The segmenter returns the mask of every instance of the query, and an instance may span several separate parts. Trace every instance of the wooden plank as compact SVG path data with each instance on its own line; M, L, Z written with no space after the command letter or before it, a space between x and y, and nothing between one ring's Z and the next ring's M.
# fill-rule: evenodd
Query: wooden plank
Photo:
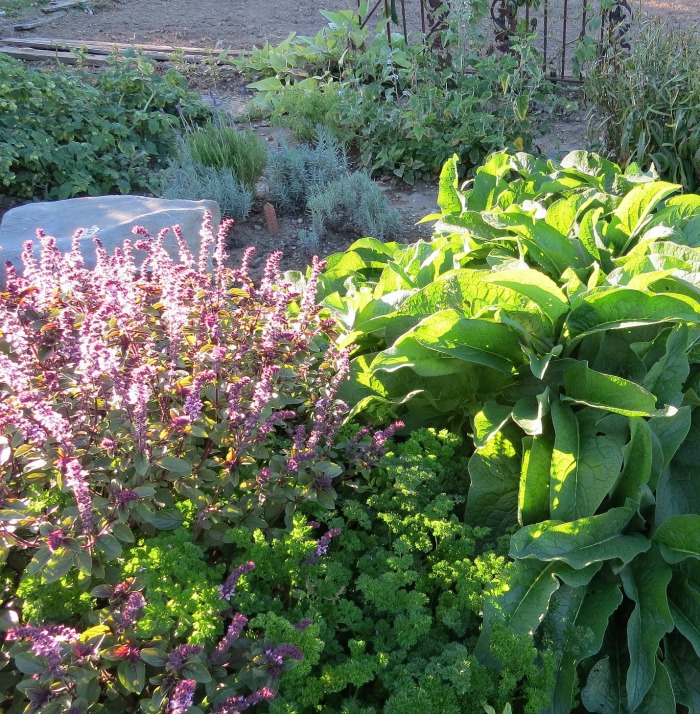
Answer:
M58 11L84 4L86 0L62 0L59 2L51 1L46 7L42 7L41 10L45 14L58 12Z
M12 44L43 49L49 49L59 47L79 48L83 47L88 49L101 50L111 54L116 46L119 50L135 50L168 53L183 52L189 55L215 56L226 50L231 55L250 54L249 50L235 50L227 48L210 50L205 48L184 46L180 47L175 46L142 44L85 40L77 41L48 38L1 38L0 42L4 44Z
M41 18L20 23L14 25L13 28L16 31L27 31L32 30L40 26L47 24L64 16L66 12L61 12L46 18Z
M79 59L74 52L56 49L52 50L45 50L14 45L0 45L0 52L15 58L27 61L56 61L60 63L74 65L78 63ZM107 56L87 52L81 55L83 64L91 66L105 66L109 61ZM205 59L200 55L183 55L179 60L192 64L202 63ZM171 60L169 56L152 53L143 53L142 56L153 61L164 62Z
M67 52L19 48L14 46L0 46L0 52L8 55L14 58L26 61L55 61L64 64L74 65L79 62L79 58L74 54ZM107 64L107 58L96 56L85 56L80 61L84 64L92 66L103 66Z

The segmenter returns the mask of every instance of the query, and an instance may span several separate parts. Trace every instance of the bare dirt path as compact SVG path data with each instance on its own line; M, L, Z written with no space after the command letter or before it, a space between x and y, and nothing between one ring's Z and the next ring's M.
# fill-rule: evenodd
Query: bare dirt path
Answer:
M77 9L28 33L13 32L14 21L4 17L0 23L0 33L4 36L42 36L74 40L84 39L191 45L245 49L265 41L276 42L293 32L304 35L314 35L326 22L318 9L339 10L355 5L355 0L170 0L93 0L93 14ZM700 22L700 2L694 0L630 0L636 14L640 8L646 13L670 18L682 25ZM409 27L419 28L420 0L406 0L406 11ZM553 15L560 0L550 0L549 4ZM35 8L27 15L39 15Z

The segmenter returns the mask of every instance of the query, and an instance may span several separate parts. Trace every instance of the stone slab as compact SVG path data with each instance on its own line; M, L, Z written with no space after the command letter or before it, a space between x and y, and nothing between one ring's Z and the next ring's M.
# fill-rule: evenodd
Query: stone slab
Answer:
M211 212L215 232L221 219L218 203L211 201L172 200L139 196L104 196L68 199L60 201L31 203L11 209L4 216L0 225L0 265L9 259L21 274L23 268L20 257L25 240L33 240L37 257L40 247L36 238L36 228L42 228L46 234L55 237L59 250L66 252L70 250L72 237L77 229L81 228L98 237L109 254L127 238L133 239L132 226L143 226L154 236L163 228L179 224L190 248L196 256L199 251L200 239L199 232L205 209ZM95 265L94 244L89 236L80 241L87 268ZM172 256L177 256L177 244L171 230L164 242ZM0 273L0 282L4 282L4 268Z

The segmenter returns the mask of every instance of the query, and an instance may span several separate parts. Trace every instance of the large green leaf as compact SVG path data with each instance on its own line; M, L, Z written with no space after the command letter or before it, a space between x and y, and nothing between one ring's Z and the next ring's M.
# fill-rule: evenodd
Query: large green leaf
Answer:
M674 625L667 598L667 588L672 576L671 568L665 563L656 547L627 564L620 572L625 593L636 605L628 621L628 645L630 656L630 663L626 680L626 686L629 708L633 711L639 707L653 684L656 674L656 651L663 636L672 630Z
M634 512L626 508L614 508L602 514L564 523L557 521L545 521L525 527L514 534L511 541L510 556L517 559L528 559L533 558L543 561L561 561L576 569L581 569L598 562L616 559L626 564L649 549L649 540L638 534L624 535L623 531L631 519Z
M700 411L696 407L692 412L691 425L686 437L678 449L660 478L656 491L657 504L656 509L656 524L660 525L675 515L696 514L700 513ZM678 432L682 433L683 422L678 422Z
M455 155L444 163L440 176L439 185L439 190L437 202L443 213L448 214L459 214L464 210L458 189L459 185L457 164L459 158Z
M504 406L492 401L487 401L482 408L473 418L474 430L474 443L477 448L483 447L491 438L498 434L508 421L510 420L512 411L510 407Z
M577 663L598 653L602 646L609 619L622 602L623 597L618 583L599 577L592 581L588 587L578 588L585 593L574 602L566 622L567 626L580 628L592 636L574 642L565 634L564 649L556 677L556 684L552 699L551 714L570 714L573 697L577 680L576 671Z
M569 368L564 374L564 381L567 399L576 402L626 416L635 417L652 416L656 411L656 400L655 396L635 383L620 377L604 374L590 369L586 362L581 361Z
M437 280L409 297L401 306L386 331L387 344L391 344L410 327L418 323L420 318L431 315L441 310L452 309L458 311L466 317L497 319L496 310L501 309L512 319L516 321L530 333L541 338L553 337L553 324L538 304L523 293L512 288L494 284L488 272L464 269L445 274ZM403 319L412 317L416 319Z
M530 269L513 269L493 272L486 279L490 283L508 288L526 297L537 305L538 309L545 313L554 324L569 308L569 304L565 294L553 280L539 271Z
M691 644L698 658L700 658L700 592L691 586L687 578L682 573L676 573L669 588L668 597L670 611L676 628Z
M520 474L520 431L511 424L488 440L485 446L477 450L470 459L468 467L471 478L471 483L467 499L465 520L471 524L491 527L502 533L508 526L516 523Z
M700 658L691 648L689 643L682 637L676 631L664 639L666 657L665 665L670 677L676 701L688 708L688 714L700 714Z
M508 231L516 234L527 248L533 259L555 278L560 278L565 271L572 267L585 267L585 266L571 239L561 233L555 228L542 221L538 221L532 216L518 208L513 207L507 212L497 215L498 224L507 227Z
M593 515L617 480L622 462L621 443L613 436L599 432L594 410L576 413L569 407L553 401L551 412L555 433L555 440L550 473L550 513L552 518L559 520L573 520Z
M602 650L606 655L594 664L589 673L586 684L581 693L581 700L587 711L599 714L630 714L627 702L625 687L625 671L628 665L628 657L624 635L616 625L616 619L614 616L607 629Z
M525 360L519 341L509 328L502 324L480 319L466 319L454 310L443 310L422 320L410 334L422 346L456 359L483 365L507 374L513 373Z
M683 187L679 185L659 181L639 184L626 194L614 212L605 236L614 246L618 250L622 250L626 245L628 241L641 227L646 218L660 201Z
M688 328L682 324L670 331L666 341L664 354L659 357L650 368L641 385L649 390L664 404L669 404L679 407L683 400L683 387L688 377L690 369L687 351L689 346L690 337Z
M682 295L660 295L624 287L601 287L588 291L575 300L566 321L565 334L573 341L577 341L585 335L617 328L632 327L645 324L684 322L700 324L700 305L695 301Z
M506 183L502 178L511 168L511 157L504 153L494 153L487 160L483 166L477 169L472 187L467 196L467 205L470 211L483 211L490 210L495 204L495 196L497 195L499 186L505 187Z
M637 504L641 503L641 489L648 483L651 476L653 453L651 431L647 422L640 418L630 419L630 427L631 437L629 442L623 449L624 465L611 497L611 502L617 506L624 506L628 499Z
M527 525L546 520L549 516L549 508L550 470L554 442L552 437L546 433L535 437L527 437L523 439L523 453L518 500L518 521L520 525Z
M671 679L665 666L657 660L656 665L654 679L650 688L640 705L634 710L635 714L660 714L663 712L669 712L669 714L676 712L676 701L673 690Z
M700 559L700 515L692 514L672 516L661 525L653 535L652 540L659 544L661 553L665 561L671 564L675 564L688 557Z

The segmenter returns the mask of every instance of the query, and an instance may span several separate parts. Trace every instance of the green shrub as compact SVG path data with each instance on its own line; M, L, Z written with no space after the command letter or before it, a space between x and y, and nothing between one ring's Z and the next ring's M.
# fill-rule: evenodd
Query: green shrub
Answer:
M241 610L270 640L290 642L304 650L305 660L281 677L279 697L269 705L271 714L310 714L316 711L356 711L397 714L419 707L430 714L444 714L480 711L482 701L494 701L500 707L511 698L519 702L518 713L539 714L553 683L552 657L545 646L542 660L532 637L501 632L489 652L500 665L493 669L480 664L472 650L479 634L484 587L510 568L503 554L507 541L492 542L487 529L469 527L463 517L468 484L459 436L421 429L395 448L368 477L338 487L342 506L311 523L296 517L294 529L274 541L240 530L228 535L243 557L256 562L256 568L237 592ZM340 530L330 543L328 555L318 560L309 557L314 551L314 531Z
M188 131L185 136L192 158L203 166L232 171L235 177L249 190L253 190L264 171L267 158L267 150L265 145L250 129L240 130L232 126L227 126L219 122L209 122L201 127Z
M325 122L348 147L357 151L363 168L373 175L377 173L396 177L412 185L417 178L429 179L437 175L444 161L457 151L468 170L478 165L490 152L508 145L527 149L538 125L556 106L555 91L544 79L541 58L529 35L514 37L508 53L492 56L485 55L479 23L489 15L487 2L453 3L448 14L449 29L441 36L450 55L427 51L422 43L409 44L397 34L390 45L382 31L371 40L366 29L360 32L356 13L323 13L331 22L332 34L344 33L346 52L337 60L337 42L327 48L322 42L301 47L290 38L278 47L256 52L249 62L240 59L239 66L268 76L247 86L258 91L249 106L251 112L272 115L273 121L291 129L297 136L308 136L316 121Z
M353 136L352 128L347 126L347 119L343 113L343 106L341 98L342 86L337 83L328 83L310 90L299 84L289 85L275 97L271 120L273 124L289 129L296 140L302 142L310 142L315 139L316 127L320 125L328 127L339 140L344 143L352 140Z
M312 188L307 203L307 211L311 214L313 232L319 239L323 237L326 231L352 228L364 235L371 236L382 241L394 236L399 227L399 212L391 206L379 187L365 172L354 172L339 179Z
M160 185L159 192L164 198L173 199L206 200L216 201L221 209L222 215L244 221L252 209L254 198L252 191L240 182L231 168L223 167L206 166L194 160L188 144L179 138L175 157L169 160L167 169L163 171L159 178Z
M585 93L590 106L589 117L593 138L602 140L604 150L623 167L634 162L646 167L652 160L662 177L682 184L688 191L700 187L700 75L697 70L697 59L700 48L700 30L696 27L679 28L657 20L645 22L632 36L631 51L608 52L596 62L585 79Z
M247 272L250 250L236 270L226 265L225 242L231 221L223 221L216 236L204 217L199 256L193 256L177 229L178 257L168 254L162 232L152 237L143 230L110 256L97 244L94 269L86 269L77 236L70 253L60 253L53 238L39 233L41 256L35 259L30 240L23 254L24 274L8 265L5 289L0 294L0 515L0 708L7 711L139 711L145 714L185 712L192 706L216 714L249 708L274 696L281 676L305 655L291 641L275 640L271 625L249 626L238 608L251 599L280 601L279 576L257 596L248 586L254 564L243 559L255 540L279 542L285 533L333 510L342 481L358 479L378 462L390 432L371 432L342 421L348 410L335 396L347 370L347 355L334 347L334 324L314 306L319 263L315 261L312 276L293 285L280 277L278 252L268 258L261 283L254 285ZM324 542L307 528L297 546L300 561L321 550ZM303 572L299 562L289 561L288 568Z
M278 148L272 148L269 153L267 175L273 202L280 212L299 212L305 210L311 191L315 188L340 178L347 174L348 169L347 158L343 147L328 128L317 128L315 145L303 144L296 146L290 146L283 142Z
M0 167L0 180L9 194L29 198L63 199L82 194L97 195L113 192L127 193L150 188L152 171L162 165L173 146L179 111L192 122L205 116L207 110L187 88L183 77L173 70L162 76L155 74L153 64L141 58L114 59L105 70L95 75L86 72L51 71L31 68L4 55L0 55Z
M678 195L680 188L632 165L623 173L619 166L581 150L556 163L524 154L493 154L464 191L458 185L456 158L443 168L438 202L441 208L434 241L402 246L364 239L344 253L329 257L325 280L326 305L336 311L353 346L352 379L342 396L368 419L399 415L408 431L426 424L446 424L472 435L465 522L504 533L515 527L509 553L516 563L488 588L484 606L484 625L474 652L482 663L492 663L493 640L535 633L554 644L557 678L551 702L553 712L570 712L581 680L581 702L587 711L634 711L675 712L678 706L695 707L700 657L700 509L699 470L700 308L700 195Z

